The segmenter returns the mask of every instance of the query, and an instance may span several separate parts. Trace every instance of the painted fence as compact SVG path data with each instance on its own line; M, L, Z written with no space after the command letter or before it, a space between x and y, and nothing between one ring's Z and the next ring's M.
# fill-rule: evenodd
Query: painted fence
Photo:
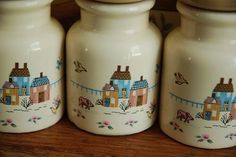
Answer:
M193 107L197 108L201 108L202 109L204 104L202 103L196 102L182 98L172 93L169 93L172 100L174 100L179 103L181 103L187 105L191 105Z

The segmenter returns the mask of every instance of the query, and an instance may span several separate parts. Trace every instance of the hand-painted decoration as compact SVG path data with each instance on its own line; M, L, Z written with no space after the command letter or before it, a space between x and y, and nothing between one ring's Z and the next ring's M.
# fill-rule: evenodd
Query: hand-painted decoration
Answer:
M86 68L78 61L74 61L75 71L75 72L79 73L83 72L87 72Z
M188 86L189 83L184 77L181 73L177 72L179 73L176 73L174 74L176 79L175 83L179 85L187 84Z
M98 128L108 128L109 130L113 130L114 129L111 125L109 121L104 121L96 123L98 124Z
M185 123L189 123L189 122L194 120L194 119L191 115L191 114L180 109L177 111L177 117L175 118L179 119L179 120L184 122Z
M40 117L34 116L27 121L29 122L33 122L34 124L38 124L36 123L43 118Z
M56 114L57 112L57 111L61 105L62 101L61 102L61 98L57 97L58 98L54 98L53 105L50 109L51 109L52 113Z
M225 137L227 140L227 138L231 140L233 140L234 137L236 137L236 134L234 133L229 133L231 134L227 134Z
M210 144L214 143L213 142L210 138L209 134L204 134L196 136L198 142L206 142Z
M2 103L6 105L17 105L21 104L26 109L30 106L37 103L41 103L49 100L50 98L50 84L49 80L47 76L43 76L43 73L40 73L40 77L38 77L34 78L30 86L30 74L27 63L24 63L23 69L19 67L19 63L15 63L15 67L12 70L10 74L9 81L6 81L3 86L3 94L1 100Z
M5 120L2 120L0 121L2 126L10 126L15 128L16 127L18 126L14 123L13 124L13 120L9 118Z
M125 125L130 125L128 126L132 127L139 122L135 120L130 120L126 122Z
M185 132L183 130L177 122L172 121L171 120L170 125L174 127L172 128L176 131Z

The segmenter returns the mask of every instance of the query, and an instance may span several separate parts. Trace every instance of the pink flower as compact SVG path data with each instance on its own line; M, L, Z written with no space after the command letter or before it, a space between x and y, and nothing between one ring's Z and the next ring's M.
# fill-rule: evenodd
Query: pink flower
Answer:
M13 120L11 119L6 119L6 123L11 124L12 124Z
M107 126L111 124L110 123L109 121L103 121L103 124Z
M208 140L209 139L209 135L207 134L203 134L202 137L204 140Z
M230 132L230 136L233 136L235 134L231 133Z
M34 120L36 120L38 118L35 116L31 118Z

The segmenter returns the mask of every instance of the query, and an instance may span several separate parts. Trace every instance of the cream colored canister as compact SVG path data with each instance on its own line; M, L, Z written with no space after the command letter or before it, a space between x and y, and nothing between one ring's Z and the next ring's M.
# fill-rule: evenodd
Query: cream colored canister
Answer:
M169 136L182 143L193 146L203 148L213 149L229 147L236 145L236 68L236 59L235 55L236 45L236 12L210 11L189 6L179 1L177 7L181 15L181 26L172 32L167 39L165 45L162 82L160 115L161 129Z
M0 132L17 133L30 132L40 130L48 127L59 121L62 116L63 112L64 95L63 94L63 67L64 63L63 52L63 43L64 33L62 28L56 20L50 17L50 5L53 0L39 0L35 1L23 0L1 0L0 3Z
M67 37L67 82L68 104L68 114L71 121L81 129L97 134L108 135L124 135L136 133L144 130L150 127L154 123L156 115L157 97L157 92L159 85L159 75L161 36L160 32L154 25L149 22L149 11L156 1L152 0L147 0L139 2L124 4L115 4L95 2L93 1L75 0L81 8L81 20L74 24L70 30Z

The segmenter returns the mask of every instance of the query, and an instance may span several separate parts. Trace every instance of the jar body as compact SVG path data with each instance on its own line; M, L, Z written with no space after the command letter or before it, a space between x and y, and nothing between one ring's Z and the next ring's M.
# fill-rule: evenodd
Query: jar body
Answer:
M1 94L0 111L0 118L1 122L0 127L0 132L20 133L36 131L49 127L59 121L63 114L64 93L63 92L63 56L63 43L64 33L62 28L56 20L50 18L49 20L39 24L32 23L31 28L27 26L23 26L19 28L11 27L10 23L15 22L14 20L9 22L9 27L7 23L4 24L0 24L0 67L1 74L0 78L1 86L0 92ZM9 14L6 11L4 16ZM34 15L30 11L29 14ZM41 18L46 18L42 16Z
M161 129L169 136L182 143L196 147L212 149L230 147L235 145L235 140L234 136L236 131L235 126L235 99L234 86L236 77L234 59L236 45L232 42L234 38L226 38L227 35L236 33L233 29L230 29L225 36L221 36L220 32L228 29L229 28L217 29L215 30L218 34L211 32L212 28L207 28L211 34L204 36L201 34L195 34L195 37L186 36L186 32L182 31L188 28L178 28L168 36L165 45L163 68L163 74L162 78L163 82L161 93L161 107L160 111L161 121ZM196 27L199 32L205 32L205 26L200 26L203 28L198 28ZM187 30L194 30L193 25L187 25L190 26ZM190 23L185 21L184 27L185 26ZM185 6L180 8L184 10ZM226 28L229 24L225 24Z
M83 21L76 23L70 30L67 37L67 82L68 104L68 114L71 121L81 129L97 134L108 135L125 135L140 132L150 127L154 122L156 114L158 79L158 72L156 68L160 60L160 52L161 38L160 33L153 24L148 24L148 27L132 33L123 32L110 28L106 32L106 23L103 27L105 31L97 31L89 30L83 26ZM128 25L126 22L122 25Z

